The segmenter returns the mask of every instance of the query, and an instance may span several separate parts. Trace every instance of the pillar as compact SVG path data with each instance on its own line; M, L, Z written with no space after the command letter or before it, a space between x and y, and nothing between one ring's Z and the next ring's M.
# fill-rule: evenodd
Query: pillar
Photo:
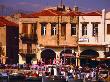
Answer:
M31 34L31 26L33 25L29 24L28 25L28 34Z

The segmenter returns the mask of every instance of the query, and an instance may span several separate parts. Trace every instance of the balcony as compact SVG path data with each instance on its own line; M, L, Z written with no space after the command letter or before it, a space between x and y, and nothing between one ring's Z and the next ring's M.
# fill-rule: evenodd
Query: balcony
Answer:
M110 57L110 52L104 52L105 57Z
M20 39L21 37L22 43L31 43L29 44L35 43L36 45L37 41L37 34L21 34Z
M32 49L30 53L29 50L25 49L21 49L20 48L19 53L23 58L26 58L26 56L31 56L29 57L35 58L36 56L36 49Z

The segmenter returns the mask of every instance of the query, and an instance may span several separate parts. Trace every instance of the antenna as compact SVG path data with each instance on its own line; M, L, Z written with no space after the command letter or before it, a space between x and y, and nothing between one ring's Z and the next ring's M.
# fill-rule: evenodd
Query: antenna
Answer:
M63 1L61 0L61 4L60 2L61 6L63 6Z
M74 0L74 5L77 6L76 1Z

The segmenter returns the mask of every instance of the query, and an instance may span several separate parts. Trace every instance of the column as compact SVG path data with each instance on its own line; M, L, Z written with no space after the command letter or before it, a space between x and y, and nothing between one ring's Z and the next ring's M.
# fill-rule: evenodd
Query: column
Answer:
M31 34L31 30L32 24L28 24L28 34Z
M22 33L23 23L21 22L19 22L19 28L20 26L19 31L19 33Z
M80 47L78 45L78 51L76 55L76 66L80 66Z

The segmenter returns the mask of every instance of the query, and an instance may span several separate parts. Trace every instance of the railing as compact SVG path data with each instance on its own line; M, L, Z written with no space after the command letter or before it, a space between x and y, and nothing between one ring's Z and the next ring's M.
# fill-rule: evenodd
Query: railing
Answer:
M36 56L36 49L32 49L30 53L27 49L21 49L20 48L19 53L23 58L27 58L25 57L28 56L32 58L35 58Z
M21 36L20 37L23 43L37 43L37 34L21 34Z
M104 52L104 54L106 57L110 57L110 52Z
M36 49L32 49L30 53L27 49L19 49L19 53L28 54L32 54L36 53Z

